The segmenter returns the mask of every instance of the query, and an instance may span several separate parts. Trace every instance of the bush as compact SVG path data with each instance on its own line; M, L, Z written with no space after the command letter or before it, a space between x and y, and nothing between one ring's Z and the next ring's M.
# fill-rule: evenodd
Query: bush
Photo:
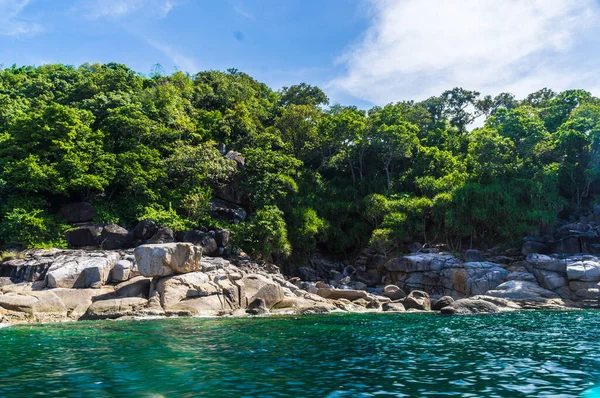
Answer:
M13 208L4 214L0 227L0 239L7 245L20 245L26 248L48 248L55 247L62 248L66 247L66 242L63 236L70 226L61 222L55 217L49 215L44 211L40 209L27 210L23 208Z

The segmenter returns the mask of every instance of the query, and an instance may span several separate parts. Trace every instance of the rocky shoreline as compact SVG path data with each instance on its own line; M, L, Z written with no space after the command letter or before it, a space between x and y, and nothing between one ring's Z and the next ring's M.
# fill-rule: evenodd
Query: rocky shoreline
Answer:
M284 277L275 265L258 265L243 255L232 255L226 258L203 255L203 246L182 242L141 245L132 250L31 250L20 253L13 259L0 263L0 323L50 322L141 317L276 315L283 314L325 314L333 312L397 312L436 311L448 315L473 314L539 309L595 308L598 303L600 278L600 259L590 255L546 255L530 252L524 260L503 264L484 261L475 253L468 253L466 262L448 253L417 253L392 258L382 263L382 283L372 286L349 277L331 269L335 279L312 281Z

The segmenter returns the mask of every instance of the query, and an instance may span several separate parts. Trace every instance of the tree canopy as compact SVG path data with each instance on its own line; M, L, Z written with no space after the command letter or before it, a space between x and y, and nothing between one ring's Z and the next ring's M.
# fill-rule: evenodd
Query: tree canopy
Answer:
M303 83L275 91L238 70L162 75L159 68L149 77L136 73L123 64L99 64L10 67L0 70L0 242L28 246L59 245L65 228L55 216L61 204L85 199L101 209L98 223L108 219L129 227L142 218L152 216L178 229L215 225L231 228L236 246L257 256L300 258L318 248L342 256L370 244L383 252L400 251L411 241L457 245L466 242L487 245L507 243L552 224L559 214L568 215L593 202L600 191L600 100L582 89L556 93L546 88L519 100L509 93L483 96L478 92L457 87L421 102L404 101L364 110L332 103L320 88ZM210 200L235 181L243 194L249 219L240 225L210 218ZM243 168L219 151L219 145L241 154L246 159ZM471 128L477 119L481 127Z

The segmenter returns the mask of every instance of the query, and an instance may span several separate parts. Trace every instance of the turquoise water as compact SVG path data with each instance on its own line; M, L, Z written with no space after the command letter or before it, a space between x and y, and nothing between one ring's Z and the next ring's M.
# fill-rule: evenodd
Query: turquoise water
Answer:
M0 329L0 397L38 396L102 397L123 396L133 397L156 396L178 397L211 396L281 397L286 396L434 396L453 395L469 397L570 396L595 396L594 389L600 382L600 312L528 312L481 316L449 317L424 314L353 314L276 318L217 319L182 319L131 321L103 321L60 324L15 326Z

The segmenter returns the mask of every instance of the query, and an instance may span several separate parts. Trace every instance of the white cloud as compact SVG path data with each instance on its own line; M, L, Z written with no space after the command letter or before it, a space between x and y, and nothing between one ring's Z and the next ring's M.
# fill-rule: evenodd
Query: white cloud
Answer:
M176 4L175 2L166 0L88 0L83 3L79 9L83 11L84 15L91 19L108 18L117 19L138 12L149 12L162 18L167 16Z
M40 32L44 29L40 24L23 20L18 16L22 11L32 0L0 0L0 35L9 36L33 35Z
M253 20L255 19L254 15L244 10L242 7L238 6L234 6L233 8L234 12L243 17L247 19Z
M183 54L171 46L167 44L150 39L146 39L146 42L153 47L160 51L171 60L178 69L191 73L196 73L200 70L195 60Z
M520 96L547 86L557 90L576 87L589 89L600 88L596 82L600 76L599 70L600 60L591 50L581 55L581 44L599 32L600 5L594 0L370 0L372 24L360 41L355 44L338 60L346 69L345 74L328 83L331 89L379 104L406 99L423 99L457 86L492 94L508 91Z

